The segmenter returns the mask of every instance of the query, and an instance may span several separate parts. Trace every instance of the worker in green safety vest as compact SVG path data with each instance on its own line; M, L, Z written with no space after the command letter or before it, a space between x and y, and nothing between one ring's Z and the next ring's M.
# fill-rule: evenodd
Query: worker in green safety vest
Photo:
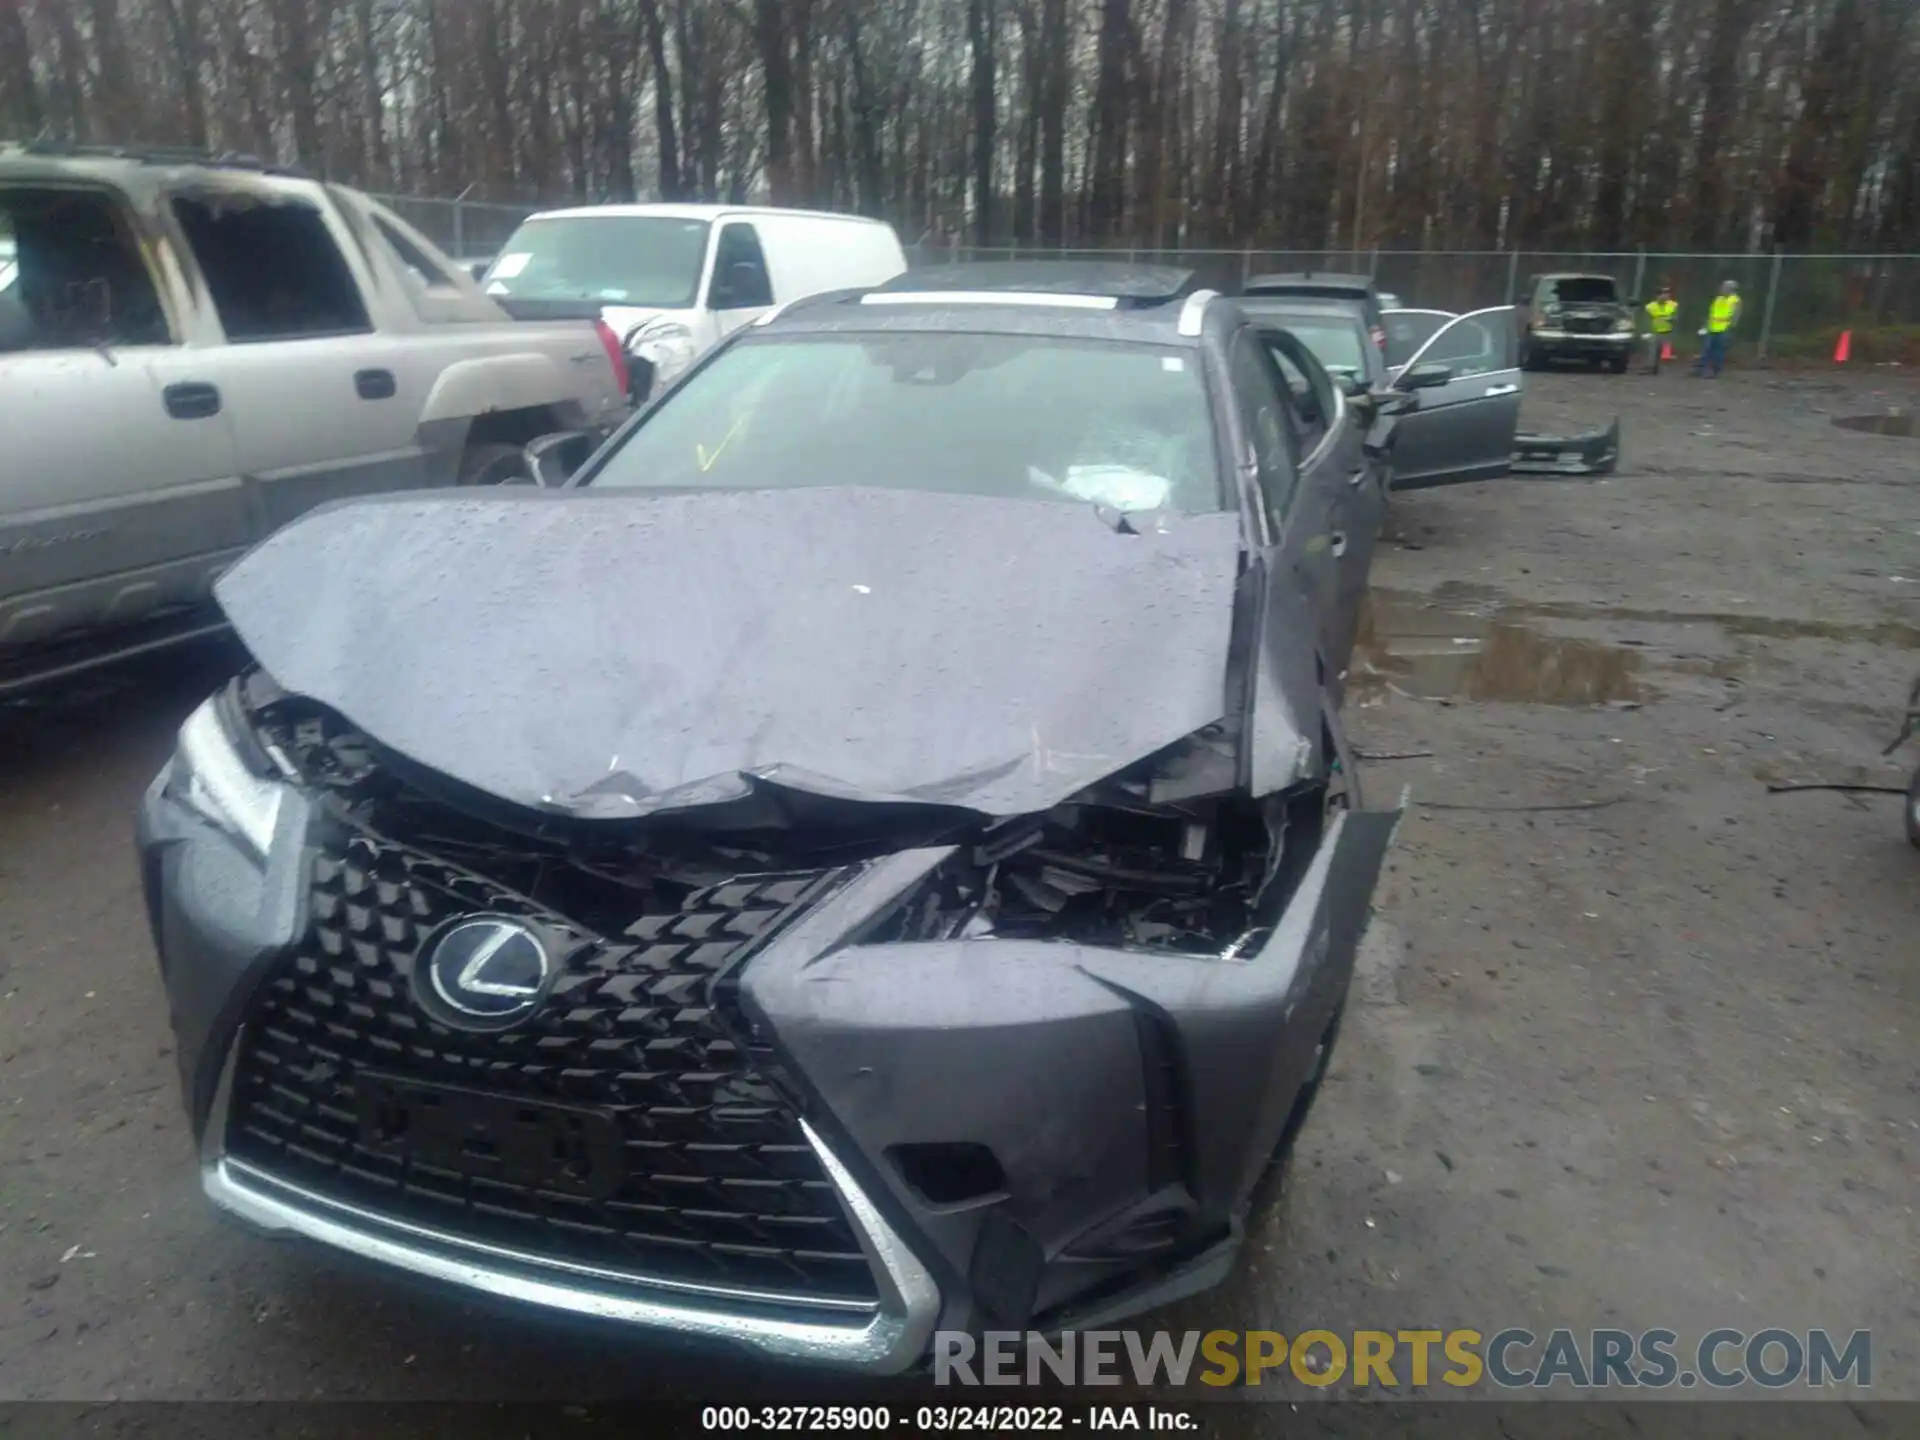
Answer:
M1659 374L1663 351L1671 344L1675 315L1678 307L1671 284L1663 284L1656 297L1644 306L1649 321L1648 346L1649 373Z
M1741 303L1736 282L1730 279L1723 283L1720 293L1712 299L1706 326L1702 332L1703 344L1700 357L1693 369L1695 375L1717 378L1723 368L1731 335L1741 313Z

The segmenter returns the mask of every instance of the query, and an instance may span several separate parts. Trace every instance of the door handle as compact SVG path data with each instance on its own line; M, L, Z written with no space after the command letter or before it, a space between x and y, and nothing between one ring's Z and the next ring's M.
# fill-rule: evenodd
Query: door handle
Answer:
M202 382L180 382L165 387L162 392L163 405L171 417L183 420L210 418L218 414L221 408L221 398L216 386Z
M1344 532L1336 532L1331 534L1331 551L1335 558L1342 558L1346 554L1348 539Z
M1508 383L1490 386L1484 391L1484 398L1493 398L1519 392L1520 386L1515 383Z
M356 391L363 400L378 400L392 398L396 392L396 381L392 372L384 369L365 369L355 373L354 380Z

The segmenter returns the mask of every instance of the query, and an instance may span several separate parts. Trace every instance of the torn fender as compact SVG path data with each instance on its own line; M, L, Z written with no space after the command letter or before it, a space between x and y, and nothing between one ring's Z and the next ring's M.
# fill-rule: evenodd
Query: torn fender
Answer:
M981 1206L942 1206L917 1193L886 1159L900 1145L958 1141L988 1148L1004 1171L1004 1192L992 1208L1030 1235L1045 1256L1067 1254L1128 1208L1175 1194L1196 1234L1229 1228L1275 1150L1330 1020L1346 995L1379 874L1401 810L1344 812L1330 827L1270 936L1259 947L1229 958L1024 940L858 943L862 928L939 864L945 850L912 851L873 863L820 909L784 931L744 969L740 992L744 1007L813 1093L815 1124L845 1142L836 1153L865 1158L872 1182L938 1250L943 1269L967 1272L985 1211ZM1050 1271L1034 1308L1060 1305L1114 1273L1092 1262ZM1172 1134L1157 1132L1155 1114L1172 1117Z
M1620 420L1617 415L1607 427L1572 435L1520 434L1516 436L1511 462L1511 472L1518 474L1602 475L1612 473L1616 469L1619 454Z

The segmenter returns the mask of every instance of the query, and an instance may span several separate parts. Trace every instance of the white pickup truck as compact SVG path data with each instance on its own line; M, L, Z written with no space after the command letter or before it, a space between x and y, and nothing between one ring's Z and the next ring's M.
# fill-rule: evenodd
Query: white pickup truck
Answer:
M416 230L363 194L248 163L26 147L0 150L0 694L220 628L209 600L211 581L247 547L320 502L398 489L519 479L525 443L556 430L610 431L627 414L625 355L604 323L516 321Z

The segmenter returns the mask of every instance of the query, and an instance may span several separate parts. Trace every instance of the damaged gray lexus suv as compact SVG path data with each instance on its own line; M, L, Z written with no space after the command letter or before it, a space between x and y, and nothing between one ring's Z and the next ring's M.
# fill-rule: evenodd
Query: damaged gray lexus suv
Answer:
M939 1330L1082 1328L1155 1306L1221 1280L1324 1073L1396 811L1363 808L1337 701L1378 512L1339 393L1305 350L1175 275L1049 269L978 274L966 266L809 300L734 334L557 486L391 495L315 509L251 550L216 589L251 667L189 717L138 818L143 877L206 1194L251 1225L536 1308L725 1342L762 1355L887 1373L918 1367ZM1323 409L1306 425L1272 348L1303 356Z

